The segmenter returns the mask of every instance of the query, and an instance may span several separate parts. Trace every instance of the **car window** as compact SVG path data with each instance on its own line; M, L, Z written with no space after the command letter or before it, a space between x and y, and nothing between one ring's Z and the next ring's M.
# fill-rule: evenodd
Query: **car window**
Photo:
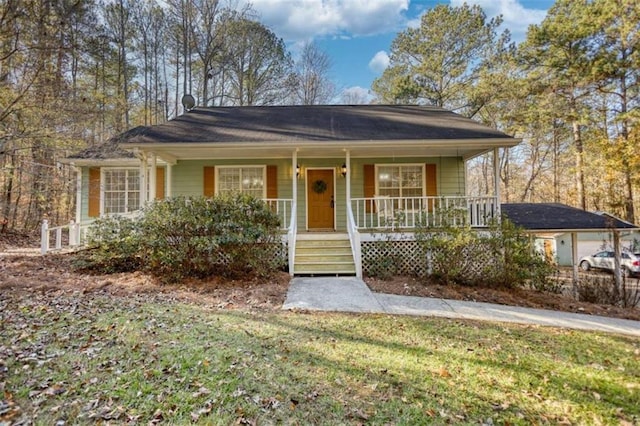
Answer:
M613 253L611 252L602 251L604 252L595 253L594 257L598 258L602 258L613 257Z
M622 253L622 258L626 259L630 259L630 258L629 254L625 253Z

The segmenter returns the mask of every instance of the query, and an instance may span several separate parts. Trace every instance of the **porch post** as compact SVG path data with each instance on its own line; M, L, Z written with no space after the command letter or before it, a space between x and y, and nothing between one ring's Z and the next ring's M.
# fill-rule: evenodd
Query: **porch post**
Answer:
M80 224L82 217L82 170L80 167L72 166L76 174L76 200L75 219L75 223Z
M172 196L172 164L168 162L166 164L166 189L165 194L166 198L168 198Z
M147 190L147 173L148 165L146 153L141 152L139 157L140 161L140 166L139 170L140 178L140 207L143 207L147 200L148 191Z
M297 199L297 184L298 176L296 175L297 169L297 150L294 150L293 154L292 155L292 197L294 204L296 203Z
M149 177L149 190L148 188L149 193L148 200L151 201L155 200L156 196L157 172L157 157L155 153L151 153L151 167Z
M499 152L499 148L494 148L493 157L494 179L494 194L496 198L496 218L500 221L501 212L501 208L500 203L501 205L500 182L500 167Z
M346 152L346 163L345 163L347 167L346 182L346 201L348 205L350 205L351 195L351 173L350 156L350 152L348 149Z

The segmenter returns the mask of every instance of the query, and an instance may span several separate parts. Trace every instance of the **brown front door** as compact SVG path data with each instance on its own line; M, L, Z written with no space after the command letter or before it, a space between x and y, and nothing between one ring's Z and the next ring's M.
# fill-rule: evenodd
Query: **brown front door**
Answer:
M308 230L334 230L334 209L335 205L334 194L334 179L333 170L325 170L309 169L307 172L307 197L308 203L307 207L308 215Z

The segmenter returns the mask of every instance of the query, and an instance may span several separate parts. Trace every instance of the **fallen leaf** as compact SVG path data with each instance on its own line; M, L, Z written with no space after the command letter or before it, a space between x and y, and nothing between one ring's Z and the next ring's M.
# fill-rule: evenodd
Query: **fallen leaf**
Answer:
M443 378L447 378L451 377L451 375L449 371L444 367L442 367L439 371L439 376Z

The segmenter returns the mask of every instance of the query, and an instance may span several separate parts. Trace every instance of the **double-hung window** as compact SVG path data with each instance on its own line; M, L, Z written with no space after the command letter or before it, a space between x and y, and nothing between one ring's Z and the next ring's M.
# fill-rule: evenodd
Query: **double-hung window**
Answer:
M222 194L236 192L252 195L257 198L262 199L266 197L266 166L216 166L217 174L217 193Z
M425 169L424 165L418 164L408 164L404 165L376 165L376 176L377 194L381 196L392 197L423 197L425 193Z
M139 169L111 168L102 169L102 188L103 214L120 214L134 211L140 209L140 182Z

